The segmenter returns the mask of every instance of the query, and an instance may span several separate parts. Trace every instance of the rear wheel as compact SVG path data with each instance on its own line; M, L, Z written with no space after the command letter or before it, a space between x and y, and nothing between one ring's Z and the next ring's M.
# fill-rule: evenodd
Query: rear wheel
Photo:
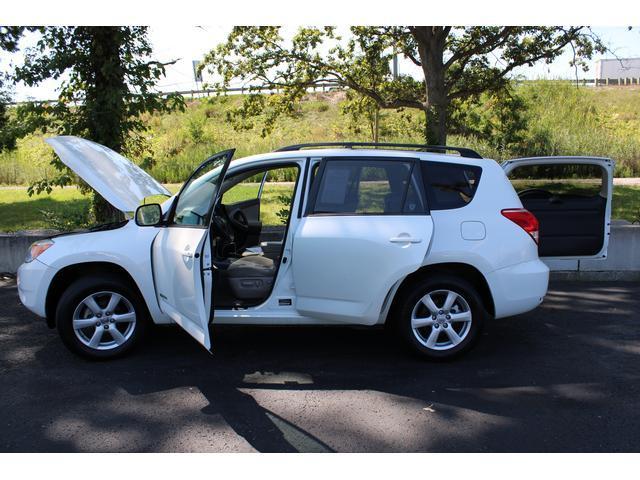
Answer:
M65 345L75 353L89 359L106 359L118 357L131 350L142 336L147 325L146 310L138 292L119 277L110 275L101 277L87 277L76 280L62 294L56 310L56 323L58 331Z
M402 298L396 321L402 339L414 352L427 357L445 359L456 357L471 348L479 336L486 314L480 297L474 287L464 280L444 275L435 275L434 277L420 281Z

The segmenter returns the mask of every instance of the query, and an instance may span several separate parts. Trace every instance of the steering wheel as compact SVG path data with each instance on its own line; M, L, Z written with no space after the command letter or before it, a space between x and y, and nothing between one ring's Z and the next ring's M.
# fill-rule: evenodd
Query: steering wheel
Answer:
M229 218L227 214L226 210L222 204L219 204L215 209L213 213L211 218L211 222L214 226L217 233L221 236L224 243L232 243L235 241L233 228L231 227Z
M245 213L242 210L238 209L230 216L229 215L229 220L233 226L243 232L247 232L249 229L249 223Z
M548 198L553 196L552 192L538 188L532 188L526 189L518 193L519 198L529 197L533 197L531 196L537 197Z

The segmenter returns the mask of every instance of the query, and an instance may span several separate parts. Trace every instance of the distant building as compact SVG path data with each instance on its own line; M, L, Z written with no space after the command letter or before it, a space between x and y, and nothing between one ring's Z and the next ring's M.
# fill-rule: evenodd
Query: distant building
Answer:
M595 68L595 78L598 80L613 79L636 79L640 78L640 58L627 58L623 59L601 59L596 61Z

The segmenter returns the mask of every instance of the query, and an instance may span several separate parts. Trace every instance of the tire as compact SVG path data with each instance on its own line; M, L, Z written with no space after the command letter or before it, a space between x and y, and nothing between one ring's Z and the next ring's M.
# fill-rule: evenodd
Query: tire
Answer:
M442 274L437 274L431 277L420 280L400 298L395 325L402 341L415 353L423 357L445 360L454 358L469 350L477 340L487 314L479 294L472 284L458 277ZM451 307L447 309L447 302L453 298Z
M93 360L104 360L119 357L131 351L144 335L149 323L146 305L137 290L128 281L114 274L105 274L98 276L88 276L77 279L62 293L56 309L56 326L63 343L74 353L82 357Z

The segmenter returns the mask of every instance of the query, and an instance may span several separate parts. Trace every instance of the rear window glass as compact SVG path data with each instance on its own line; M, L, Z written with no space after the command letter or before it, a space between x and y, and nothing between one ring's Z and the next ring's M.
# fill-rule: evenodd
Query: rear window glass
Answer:
M424 213L425 209L420 190L413 172L413 161L365 160L327 160L318 189L314 207L311 213L326 214L415 214Z
M530 197L541 196L573 196L592 197L600 194L603 186L604 171L599 165L571 164L556 164L545 165L526 165L516 168L509 173L509 177L513 186L519 195L523 193Z
M422 174L430 210L454 209L466 206L473 199L479 183L482 169L476 166L437 162L421 161Z

